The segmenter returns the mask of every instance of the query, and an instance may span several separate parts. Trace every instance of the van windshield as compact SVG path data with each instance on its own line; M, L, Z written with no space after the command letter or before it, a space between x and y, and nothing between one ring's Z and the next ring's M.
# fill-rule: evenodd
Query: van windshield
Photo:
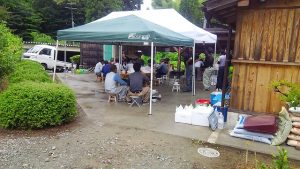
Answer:
M43 47L39 46L35 46L31 48L26 52L29 53L38 53L41 49Z

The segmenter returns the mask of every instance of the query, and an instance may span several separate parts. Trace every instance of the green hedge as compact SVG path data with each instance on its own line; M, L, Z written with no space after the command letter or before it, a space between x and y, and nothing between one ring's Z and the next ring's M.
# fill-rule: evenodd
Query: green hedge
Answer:
M49 83L23 82L21 83L13 84L5 91L0 95L0 126L6 128L34 129L58 125L73 120L77 115L76 102L74 93L68 88L60 84Z
M22 40L18 37L12 34L10 30L2 23L0 23L0 83L1 83L5 76L6 76L14 70L15 64L16 63L21 60L21 55L23 51L22 46L23 48Z
M9 83L16 83L26 81L45 82L52 82L49 76L40 63L34 61L26 60L22 60L22 61L17 63L14 71L9 77Z

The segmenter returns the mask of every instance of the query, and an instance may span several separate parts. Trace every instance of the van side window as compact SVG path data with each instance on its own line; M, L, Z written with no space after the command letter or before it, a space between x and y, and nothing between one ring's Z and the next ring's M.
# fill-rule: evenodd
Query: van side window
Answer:
M51 53L51 49L45 48L41 50L39 54L42 55L42 54L45 55L49 55L50 57Z

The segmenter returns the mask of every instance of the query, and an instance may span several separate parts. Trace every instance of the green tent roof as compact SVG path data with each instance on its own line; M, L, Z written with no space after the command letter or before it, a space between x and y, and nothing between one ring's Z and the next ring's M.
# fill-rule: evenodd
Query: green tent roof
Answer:
M191 47L194 43L193 39L187 37L163 27L141 18L134 15L128 15L128 16L107 20L103 21L93 22L80 26L68 29L58 31L58 40L82 41L97 42L109 44L120 43L143 42L153 42L157 45L168 46L187 46Z

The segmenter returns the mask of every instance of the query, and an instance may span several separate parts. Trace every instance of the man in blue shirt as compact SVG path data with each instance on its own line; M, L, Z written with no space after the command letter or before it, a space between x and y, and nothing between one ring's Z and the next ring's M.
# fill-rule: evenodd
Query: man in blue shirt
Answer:
M163 77L162 76L167 74L168 72L168 66L165 61L166 60L161 60L161 64L160 65L157 69L156 77L159 78Z
M117 69L116 65L110 65L110 72L106 75L105 84L105 92L110 93L117 94L119 99L119 101L125 101L126 99L127 92L128 90L127 83L121 79L121 77L117 73Z
M128 80L130 88L128 92L128 94L127 101L131 101L130 95L131 96L141 96L144 103L149 102L150 94L150 88L147 86L144 87L144 84L148 82L149 82L149 78L140 71L141 67L141 63L137 62L133 64L133 68L135 72L129 75L129 79Z
M109 65L108 61L104 61L104 65L105 64L102 69L103 76L106 77L106 76L110 71L110 63Z

